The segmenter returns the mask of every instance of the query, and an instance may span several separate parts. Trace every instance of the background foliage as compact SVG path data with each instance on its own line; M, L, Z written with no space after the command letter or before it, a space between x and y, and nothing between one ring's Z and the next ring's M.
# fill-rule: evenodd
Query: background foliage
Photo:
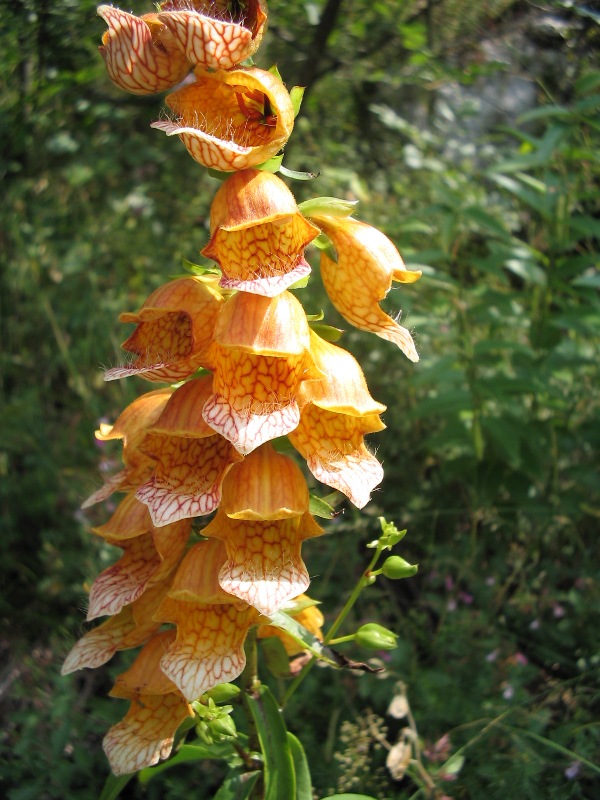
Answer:
M382 513L409 529L402 554L421 565L417 578L372 588L359 607L358 621L378 620L400 633L400 647L383 658L383 678L314 671L288 708L288 724L308 747L317 798L331 790L364 791L381 798L410 798L424 782L415 772L395 782L385 767L385 755L407 724L385 714L402 681L420 734L422 761L439 796L591 798L599 792L599 563L596 544L600 506L598 459L600 425L598 256L600 149L599 14L591 3L494 0L271 2L271 30L259 66L277 63L285 80L309 87L285 161L289 168L321 171L318 180L292 186L299 199L328 194L360 199L359 216L387 231L411 266L423 267L421 283L392 292L385 303L414 329L422 361L415 367L383 341L348 331L341 342L363 360L373 395L388 405L387 431L372 441L386 470L385 483L363 515L347 508L305 552L324 610L337 610L365 563L365 548ZM217 183L190 162L185 150L149 129L161 102L122 94L110 86L96 49L104 26L90 0L16 0L0 14L0 168L3 186L0 237L0 527L0 713L0 787L10 800L97 797L108 771L99 742L124 709L104 698L118 665L66 679L58 677L61 660L82 627L85 587L115 556L89 535L89 527L105 520L109 507L84 515L76 509L119 455L93 446L92 431L148 386L141 383L103 384L99 367L120 363L118 311L133 310L206 242L208 208ZM199 796L210 796L223 777L205 761L201 769L175 769L124 796L176 798L195 785ZM337 323L315 276L310 286L307 312L326 308L329 322Z

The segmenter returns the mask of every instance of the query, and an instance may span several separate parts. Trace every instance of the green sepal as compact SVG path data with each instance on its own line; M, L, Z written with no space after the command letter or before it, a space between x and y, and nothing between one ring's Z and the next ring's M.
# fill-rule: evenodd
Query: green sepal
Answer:
M325 315L324 316L324 311L322 309L316 314L307 314L306 317L309 324L313 322L319 322L323 320Z
M310 280L311 276L309 273L308 275L304 276L288 287L290 291L291 290L301 289L305 288L308 284Z
M309 325L312 330L323 339L332 343L339 341L343 334L344 330L329 325L309 322Z
M282 77L280 73L276 64L273 64L267 71L283 82Z
M312 800L312 786L309 766L303 746L297 737L288 731L287 736L288 745L293 759L296 781L296 791L295 800Z
M264 759L264 768L263 772L264 786L263 800L290 800L296 797L296 783L294 763L287 739L287 731L278 705L273 695L267 686L261 684L255 692L251 692L246 695L246 702L253 719L260 746Z
M275 173L280 171L282 164L283 158L283 154L279 155L276 155L253 168L268 172Z
M294 117L298 117L297 116L300 110L303 98L305 91L305 87L297 86L293 86L289 93L293 108L294 112Z
M336 263L338 262L338 254L332 242L328 236L322 232L310 243L318 249L326 254L330 259Z
M226 172L214 169L215 168L208 168L208 172L210 176L218 180L223 181L230 177L235 173L231 172Z
M305 181L314 179L319 177L320 173L291 170L281 165L279 169L279 172L286 177L297 180Z
M182 260L182 266L186 272L196 276L201 276L207 274L221 275L221 271L215 264L215 262L203 258L204 264L197 264L188 260L184 257Z
M249 799L257 782L261 775L261 771L243 772L233 771L225 779L222 785L214 796L213 800L247 800Z
M325 216L341 218L347 217L351 215L360 201L349 201L338 198L325 196L309 199L299 204L299 208L302 214L310 218L312 216Z
M309 503L309 512L314 516L325 519L332 519L335 515L335 509L325 500L310 494Z
M116 776L111 773L106 780L100 796L98 800L115 800L124 788L135 775L135 773L120 776Z
M379 546L382 548L390 549L400 542L407 533L406 529L399 531L393 522L389 522L383 517L378 517L382 530L382 536L375 542L367 546Z

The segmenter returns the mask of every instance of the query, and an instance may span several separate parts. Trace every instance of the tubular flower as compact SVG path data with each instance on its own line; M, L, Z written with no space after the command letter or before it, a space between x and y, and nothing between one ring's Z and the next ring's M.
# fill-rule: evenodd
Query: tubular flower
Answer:
M125 553L117 562L100 574L90 589L87 620L91 620L99 616L117 614L126 605L131 603L143 594L146 589L158 583L171 573L180 561L191 531L191 521L187 520L159 528L152 524L147 508L135 498L135 494L130 494L122 502L109 522L93 530L109 543L121 547Z
M272 299L246 293L238 293L226 302L217 322L211 354L214 373L213 392L205 403L202 414L207 424L231 442L240 453L247 454L265 442L288 433L298 425L299 415L297 395L300 384L306 380L322 376L314 367L309 351L310 343L308 323L301 304L287 291Z
M105 372L105 380L113 380L134 375L138 375L150 381L174 383L190 376L202 365L206 349L210 345L217 318L223 302L223 297L209 282L198 277L186 277L169 282L152 293L138 313L122 313L119 318L123 323L134 323L138 326L134 332L122 345L123 349L134 355L135 359L129 366L113 368Z
M361 368L351 354L319 337L311 330L311 354L316 365L326 377L302 383L298 397L302 407L300 422L297 428L289 434L290 441L306 460L308 467L317 480L344 493L360 509L369 501L371 491L383 480L383 469L377 460L367 449L364 443L364 434L380 431L386 428L379 416L386 408L371 397Z
M231 465L242 458L229 441L217 434L201 417L201 409L211 394L212 379L209 375L190 381L175 391L141 445L141 450L153 460L154 471L145 483L138 488L135 496L148 507L154 526L163 526L194 516L209 514L218 506L221 495L221 483Z
M165 24L181 47L189 61L195 65L203 65L211 69L229 69L252 55L259 47L266 25L267 17L265 0L247 0L239 3L240 13L238 18L234 18L228 11L228 3L205 0L174 0L161 4L161 12L157 15L160 21ZM219 12L224 16L221 20L218 16Z
M217 576L226 556L224 546L218 541L203 541L191 548L184 559L174 579L171 590L157 611L156 618L165 622L174 622L177 626L176 639L165 652L160 662L161 671L176 685L188 700L193 700L217 684L233 680L240 675L245 665L244 642L249 628L261 621L258 611L224 592L218 584Z
M412 362L419 361L411 334L380 309L379 302L385 298L394 281L402 283L412 283L419 279L421 271L408 271L396 248L386 236L375 228L349 217L344 218L315 215L310 217L331 239L337 253L337 262L322 251L320 265L324 286L332 302L343 317L357 328L375 333L379 336L396 344Z
M309 583L309 577L300 554L302 540L324 533L308 512L309 502L308 490L302 472L290 458L276 453L270 445L263 445L231 469L224 481L222 504L213 521L202 530L203 535L221 540L225 545L228 558L219 571L219 583L222 589L252 606L265 616L270 616L281 608L287 601L306 589Z
M108 479L103 486L89 497L82 505L84 509L104 500L116 491L128 491L138 487L150 474L154 466L153 460L139 449L139 445L145 437L147 429L157 420L173 391L170 387L147 393L138 398L124 410L113 425L102 424L95 434L96 438L100 441L123 439L123 461L126 468Z
M104 33L99 51L104 60L109 77L118 86L128 92L139 95L153 94L172 88L182 81L193 68L184 51L169 29L159 18L158 14L152 13L138 17L107 5L100 5L97 12L109 26L109 30Z
M303 217L290 190L277 176L266 171L248 169L234 174L223 183L212 202L210 218L211 240L201 253L219 263L224 274L219 284L223 287L273 297L310 273L310 266L304 258L304 249L319 233L319 229Z
M136 600L123 608L120 612L89 631L77 641L67 656L61 670L63 675L85 668L96 668L109 661L116 652L137 647L143 644L161 627L161 623L154 620L154 615L169 590L172 576L168 576L164 580L148 589Z
M167 96L166 101L176 116L176 121L157 121L151 125L169 135L178 135L194 159L204 166L225 172L231 172L259 165L273 156L285 145L293 129L294 111L291 99L281 79L269 72L252 67L226 71L209 72L199 67L195 71L196 81Z
M323 615L316 605L303 605L307 602L311 602L307 595L301 594L292 601L288 603L289 609L285 608L286 612L317 638L322 641L323 635L321 630L324 623ZM259 625L257 633L258 638L276 637L280 639L286 651L287 655L291 657L304 652L302 646L288 634L276 627L268 625ZM298 605L298 610L293 609Z
M127 774L155 764L160 760L168 757L172 748L175 731L186 718L193 716L192 710L175 686L164 674L159 667L161 657L175 636L175 631L165 631L154 636L144 647L130 668L118 677L110 695L131 700L130 708L124 719L109 730L103 741L104 749L115 775Z

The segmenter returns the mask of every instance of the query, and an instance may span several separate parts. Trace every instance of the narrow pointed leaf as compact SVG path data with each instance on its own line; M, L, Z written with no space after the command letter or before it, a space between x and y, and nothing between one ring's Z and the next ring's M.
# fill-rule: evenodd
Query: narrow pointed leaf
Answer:
M296 793L295 800L312 800L312 796L313 798L310 772L305 752L301 743L297 737L288 731L287 736L288 743L294 764L296 779Z
M134 774L116 776L111 773L108 777L105 783L102 791L99 800L115 800L124 788L134 776Z
M266 685L261 685L256 693L247 695L247 702L254 721L261 749L264 759L264 800L281 800L296 798L296 783L293 758L287 740L287 732L280 709L274 697Z
M259 770L245 773L234 772L227 776L225 780L214 797L214 800L246 800L250 797L255 786L261 774Z

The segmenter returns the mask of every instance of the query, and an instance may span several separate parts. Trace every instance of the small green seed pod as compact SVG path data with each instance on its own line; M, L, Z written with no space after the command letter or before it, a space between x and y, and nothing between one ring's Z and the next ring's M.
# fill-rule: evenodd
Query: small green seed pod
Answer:
M418 565L412 565L399 556L392 555L387 558L382 567L382 574L386 577L392 579L399 579L411 577L417 573L418 569Z

